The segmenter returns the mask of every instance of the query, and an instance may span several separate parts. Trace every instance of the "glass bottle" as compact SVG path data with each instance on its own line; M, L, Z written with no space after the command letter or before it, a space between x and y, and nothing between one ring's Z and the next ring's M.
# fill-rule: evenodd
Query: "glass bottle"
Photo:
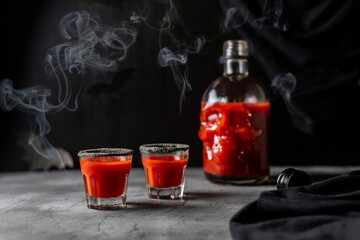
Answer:
M269 124L270 104L267 91L261 83L255 78L249 76L248 69L248 63L249 47L247 42L243 40L230 40L224 42L223 55L224 67L223 76L213 81L204 93L201 104L200 123L199 137L203 143L203 168L206 176L210 181L233 184L248 184L265 182L269 177L270 168L268 136L269 138Z

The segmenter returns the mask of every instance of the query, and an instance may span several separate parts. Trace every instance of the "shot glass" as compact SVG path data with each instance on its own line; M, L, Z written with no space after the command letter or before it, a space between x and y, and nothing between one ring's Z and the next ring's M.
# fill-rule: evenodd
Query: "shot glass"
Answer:
M111 209L109 210L124 208L126 207L127 190L128 184L128 179L131 167L133 151L129 149L117 148L100 148L98 149L93 149L83 150L78 153L81 170L83 177L87 204L88 208L103 210L104 209Z
M145 173L147 191L150 198L165 199L178 199L183 197L185 182L185 171L187 166L189 153L189 146L185 144L161 143L157 144L146 144L140 146L140 151Z

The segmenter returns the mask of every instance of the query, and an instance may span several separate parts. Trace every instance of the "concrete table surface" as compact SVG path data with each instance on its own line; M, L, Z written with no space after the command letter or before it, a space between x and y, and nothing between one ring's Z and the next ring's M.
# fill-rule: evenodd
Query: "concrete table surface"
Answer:
M130 171L127 204L127 208L118 210L99 210L87 209L82 176L80 170L40 172L26 172L0 173L0 239L32 239L36 240L47 239L156 239L231 239L229 228L229 221L234 214L250 202L256 200L262 191L275 190L275 184L276 176L286 167L272 167L272 177L267 184L256 186L232 186L215 184L206 180L201 168L187 168L185 194L183 200L165 200L149 199L146 193L144 171L140 168L134 168ZM336 175L355 168L353 167L313 167L302 169L320 176L327 176Z

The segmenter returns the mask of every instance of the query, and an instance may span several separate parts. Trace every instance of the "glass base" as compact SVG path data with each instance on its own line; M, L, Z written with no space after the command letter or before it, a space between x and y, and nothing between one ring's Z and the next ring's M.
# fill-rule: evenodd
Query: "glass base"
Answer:
M163 188L155 188L148 186L147 187L148 194L150 198L163 199L181 199L183 196L184 189L184 185L181 185L177 187Z
M88 195L86 195L86 197L88 208L92 209L103 210L114 210L121 209L126 207L126 194L116 198L95 198Z
M237 185L250 185L261 184L265 182L269 179L269 175L263 176L240 178L242 177L231 177L216 175L210 174L205 172L205 175L208 180L212 182L224 184Z

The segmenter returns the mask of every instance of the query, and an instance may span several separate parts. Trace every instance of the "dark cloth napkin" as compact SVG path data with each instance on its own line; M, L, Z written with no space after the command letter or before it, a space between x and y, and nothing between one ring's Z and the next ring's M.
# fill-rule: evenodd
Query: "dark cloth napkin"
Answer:
M230 221L230 229L233 239L263 240L300 239L327 239L356 240L360 239L360 170L356 170L333 178L306 186L289 188L278 190L262 192L258 199L241 209Z

